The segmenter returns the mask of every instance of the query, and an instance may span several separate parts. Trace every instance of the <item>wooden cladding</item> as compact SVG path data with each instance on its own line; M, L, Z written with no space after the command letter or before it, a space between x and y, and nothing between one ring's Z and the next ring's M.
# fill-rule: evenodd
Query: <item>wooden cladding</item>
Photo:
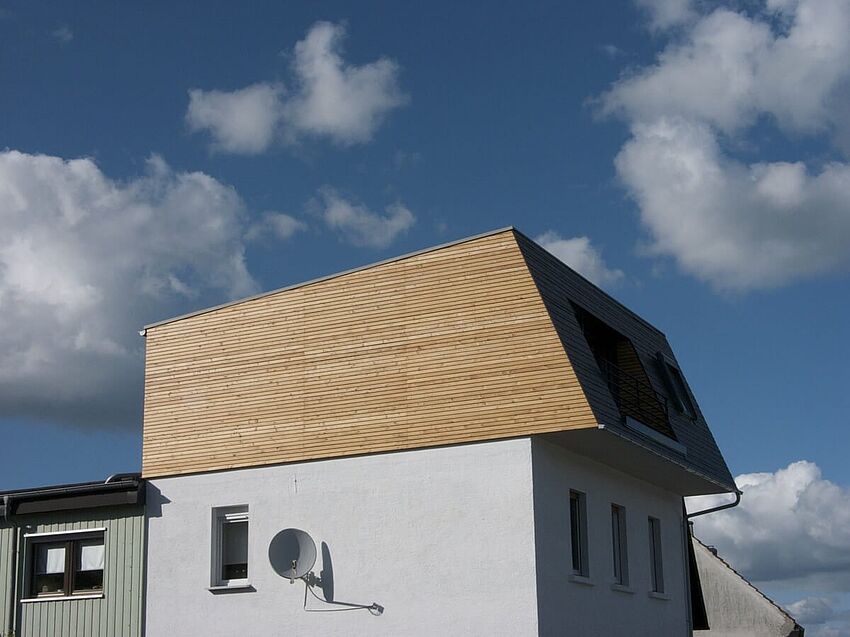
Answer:
M468 442L595 426L596 422L511 230L504 231L169 322L148 329L145 380L143 474L151 477Z

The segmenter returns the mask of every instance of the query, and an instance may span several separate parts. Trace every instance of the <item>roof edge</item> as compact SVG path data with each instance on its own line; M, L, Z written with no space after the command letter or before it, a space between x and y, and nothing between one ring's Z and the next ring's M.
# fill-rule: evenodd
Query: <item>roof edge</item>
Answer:
M12 490L0 491L0 499L6 496L13 498L16 502L59 495L83 495L106 491L117 490L136 487L144 481L139 473L122 474L116 479L105 481L96 481L53 485Z
M633 435L616 427L612 427L602 423L597 423L598 430L611 434L638 446L652 453L665 460L673 463L682 469L701 479L713 484L721 489L717 494L728 493L737 493L738 489L734 482L730 485L717 478L697 469L689 463L684 462L654 447L654 444L647 444L651 441L641 438L638 433Z
M507 226L434 246L429 247L335 273L263 292L253 295L180 315L145 325L140 331L140 335L144 336L147 330L178 321L208 313L275 294L296 289L369 269L458 245L483 238L508 232L512 232L523 235L513 226Z
M662 330L645 318L638 314L600 286L589 279L580 272L565 262L555 255L545 247L518 229L513 228L515 234L534 245L539 247L559 261L576 275L588 284L600 291L602 295L619 307L619 308L645 326L654 331L666 339L666 334ZM570 299L570 303L577 303Z
M145 481L137 474L127 474L114 477L102 482L91 482L0 492L0 520L7 522L19 515L25 515L73 510L80 510L108 506L133 505L143 505L145 500Z

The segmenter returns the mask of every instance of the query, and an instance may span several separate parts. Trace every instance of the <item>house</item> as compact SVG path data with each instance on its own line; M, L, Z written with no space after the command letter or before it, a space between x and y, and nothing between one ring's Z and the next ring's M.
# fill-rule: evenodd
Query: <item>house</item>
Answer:
M147 636L315 634L330 635L691 635L690 544L682 497L736 491L735 484L665 336L512 227L147 326L143 450L148 526L146 624Z
M694 537L693 543L710 629L694 631L694 635L709 637L803 637L804 630L791 615L767 597L722 559L714 548L705 545Z
M137 637L142 635L144 579L144 484L137 474L113 476L104 481L0 492L0 635L16 637Z

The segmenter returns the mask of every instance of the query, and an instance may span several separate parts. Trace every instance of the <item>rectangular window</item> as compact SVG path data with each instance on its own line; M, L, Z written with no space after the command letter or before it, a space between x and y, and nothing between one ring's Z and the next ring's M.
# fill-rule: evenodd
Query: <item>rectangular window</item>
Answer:
M218 508L213 510L212 555L212 573L211 582L213 586L239 586L248 584L249 524L248 510L247 506L233 506L235 507Z
M101 593L103 589L104 573L104 531L90 533L79 533L64 535L51 534L42 536L36 535L28 537L30 555L29 568L29 598L65 597L69 596Z
M615 583L627 587L629 583L628 564L627 535L626 532L626 512L624 507L612 503L611 511L612 529L613 563L613 573Z
M649 528L650 560L652 591L658 593L664 593L664 583L663 568L661 535L660 520L653 517L648 517Z
M570 490L570 515L572 560L572 570L573 574L585 577L589 576L586 510L586 497L584 493Z

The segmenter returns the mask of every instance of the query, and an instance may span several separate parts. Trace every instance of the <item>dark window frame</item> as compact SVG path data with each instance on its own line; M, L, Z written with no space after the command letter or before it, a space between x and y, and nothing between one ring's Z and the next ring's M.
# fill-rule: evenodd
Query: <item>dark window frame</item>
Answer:
M572 574L581 577L589 577L589 559L586 505L586 493L570 489L570 525Z
M613 568L614 583L623 586L629 586L628 544L627 535L627 515L625 506L612 503L611 508L612 534L612 546Z
M54 535L35 535L28 537L27 582L26 590L28 594L27 599L49 600L50 599L97 595L103 595L106 569L106 553L105 530ZM62 575L62 591L43 592L36 590L38 579L37 561L39 554L39 548L47 545L61 545L64 549L64 569ZM104 552L104 568L86 571L80 569L78 556L82 543L92 540L99 540ZM99 586L85 588L76 586L79 573L99 572L100 571Z
M661 528L661 522L659 518L649 516L648 521L650 560L651 592L659 594L663 594L665 590Z
M697 418L696 406L683 375L679 367L670 361L662 352L657 353L657 363L664 380L673 403L677 411L683 415L693 420Z

